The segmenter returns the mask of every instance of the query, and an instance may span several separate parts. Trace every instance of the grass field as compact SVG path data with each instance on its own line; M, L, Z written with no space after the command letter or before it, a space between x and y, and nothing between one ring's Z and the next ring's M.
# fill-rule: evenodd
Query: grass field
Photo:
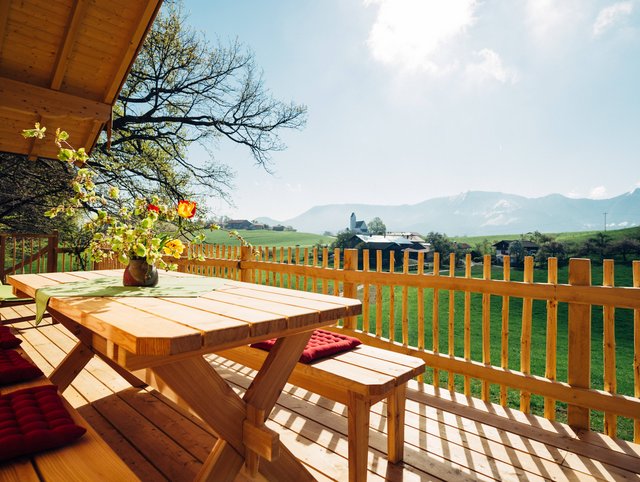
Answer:
M508 234L484 236L475 236L457 237L451 238L455 241L469 243L473 248L476 244L481 243L486 239L493 243L503 240L509 240L520 239L522 233L518 234ZM586 231L583 232L543 233L553 237L560 242L565 242L580 243L594 237L602 231ZM616 230L608 230L607 234L612 241L624 238L640 238L640 226L631 228Z
M287 231L255 230L238 230L240 235L251 244L255 246L284 247L294 246L307 247L311 247L319 243L323 245L331 243L335 238L316 234ZM215 230L213 231L207 231L205 242L213 244L223 244L236 246L240 244L239 240L229 236L227 232Z

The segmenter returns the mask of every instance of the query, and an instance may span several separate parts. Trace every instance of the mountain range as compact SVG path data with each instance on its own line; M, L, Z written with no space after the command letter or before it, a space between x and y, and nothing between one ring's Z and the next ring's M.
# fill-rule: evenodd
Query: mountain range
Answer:
M358 220L370 221L375 217L381 218L389 231L409 231L423 233L434 231L445 233L451 236L471 235L515 234L536 231L552 233L557 232L600 230L604 227L606 213L607 229L619 229L640 225L640 187L631 192L607 199L586 199L570 198L557 193L537 198L528 198L520 195L497 192L471 191L454 196L434 198L415 204L394 205L336 204L316 206L293 218L281 221L263 217L257 220L272 225L280 224L293 227L299 231L321 234L328 231L334 233L348 228L350 214L354 212Z

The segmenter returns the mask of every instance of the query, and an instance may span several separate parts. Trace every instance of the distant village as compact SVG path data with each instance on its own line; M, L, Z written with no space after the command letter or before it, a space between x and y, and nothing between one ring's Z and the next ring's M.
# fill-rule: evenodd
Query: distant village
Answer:
M351 213L348 226L343 233L347 233L340 247L362 250L369 250L371 261L375 263L376 252L380 250L384 266L388 264L392 251L395 259L400 259L407 252L410 260L417 260L419 253L423 253L424 259L427 263L433 261L433 248L423 235L415 232L386 232L382 234L371 234L366 222L362 220L358 220L355 213ZM244 219L227 219L222 224L223 228L231 230L261 230L284 231L296 231L290 226L279 225L273 226ZM502 240L492 245L495 250L495 255L494 259L496 263L502 264L504 256L509 255L511 244L517 240ZM535 255L541 246L531 241L518 240L521 244L525 255ZM472 248L469 244L461 242L454 242L456 252L461 255L471 252Z

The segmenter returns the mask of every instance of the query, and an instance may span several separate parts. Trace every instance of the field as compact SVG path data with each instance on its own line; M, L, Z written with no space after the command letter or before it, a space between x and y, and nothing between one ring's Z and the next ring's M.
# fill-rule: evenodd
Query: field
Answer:
M543 233L553 237L560 242L567 242L576 243L583 242L594 237L603 231L586 231L583 232ZM509 240L520 239L521 234L504 234L500 235L480 236L453 237L452 239L458 242L463 242L467 243L473 247L478 243L482 243L485 239L493 243L503 240ZM612 241L624 238L640 238L640 227L635 227L624 229L606 231Z
M254 246L285 247L293 247L297 246L304 247L311 247L319 243L323 245L329 244L336 238L316 234L287 231L255 230L238 230L238 233L247 241ZM237 246L241 243L226 232L219 230L207 231L205 242L212 244L221 244Z

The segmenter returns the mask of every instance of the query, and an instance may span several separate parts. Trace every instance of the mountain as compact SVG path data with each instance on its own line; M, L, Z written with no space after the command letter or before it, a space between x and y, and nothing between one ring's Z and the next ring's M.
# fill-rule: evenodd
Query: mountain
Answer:
M613 198L596 200L568 198L557 193L538 198L529 198L518 195L495 192L471 191L450 197L433 198L417 204L393 205L337 204L317 206L294 218L280 222L303 232L320 233L327 231L336 232L348 228L350 214L354 212L359 220L369 221L375 217L381 218L389 231L412 231L422 233L433 231L442 232L451 236L464 235L516 234L537 230L543 232L559 232L596 230L604 227L604 212L608 229L618 229L640 225L640 189Z
M270 226L274 226L283 224L283 222L267 217L260 217L255 219L256 222L266 224Z

